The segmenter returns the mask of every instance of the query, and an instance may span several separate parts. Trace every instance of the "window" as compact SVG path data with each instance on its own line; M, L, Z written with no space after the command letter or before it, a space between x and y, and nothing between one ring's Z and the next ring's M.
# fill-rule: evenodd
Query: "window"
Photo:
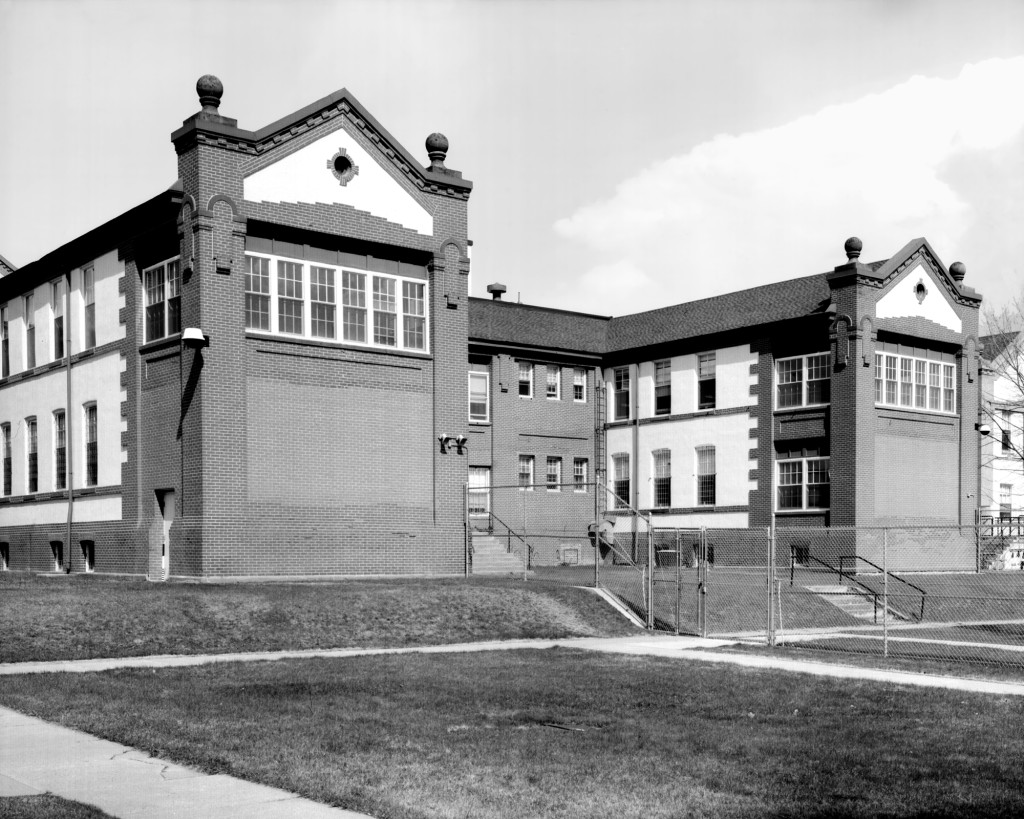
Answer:
M387 277L373 276L373 291L374 343L383 346L397 346L397 309L395 287L395 280Z
M575 458L573 464L573 483L574 491L579 492L587 492L588 468L588 460L584 458Z
M1000 489L999 508L1000 519L1008 519L1012 517L1012 484L1000 483Z
M619 453L612 456L614 481L613 490L615 497L615 508L627 508L630 504L630 457L628 453Z
M546 397L550 400L560 400L560 377L561 371L559 366L549 365L546 368Z
M63 278L51 282L51 304L53 335L52 341L53 345L53 360L64 359L65 349L64 314L65 300L65 288Z
M518 470L519 486L527 490L532 491L534 483L534 456L530 455L519 455L518 464Z
M698 409L713 409L716 405L716 353L710 353L698 354Z
M85 406L85 422L86 486L96 486L98 482L98 426L97 408L95 404Z
M671 507L671 453L668 449L653 451L653 486L654 490L653 505L657 507Z
M365 291L365 274L344 270L342 274L343 320L343 340L359 343L366 343L366 337L367 317Z
M63 570L63 545L62 541L50 541L50 544L53 561L53 572L59 572Z
M809 510L828 509L830 504L830 490L829 472L830 458L803 458L780 460L778 464L778 493L777 506L778 510Z
M66 438L66 416L64 410L58 410L53 413L54 427L54 490L64 490L67 486L67 461Z
M9 571L9 561L10 557L9 552L9 542L0 542L0 571Z
M1001 450L1003 454L1008 453L1012 450L1011 429L1011 415L1010 411L1003 410L1001 414L1002 415L1001 432Z
M84 569L86 573L92 573L95 569L95 543L91 540L84 540L80 542L83 558Z
M613 420L624 420L629 418L630 380L628 367L615 368L613 375L614 379L614 407Z
M715 447L710 446L696 448L697 464L697 506L713 506L716 502L716 468Z
M777 382L777 409L782 409L829 404L830 399L830 376L829 371L830 357L829 353L824 353L777 360L776 364Z
M876 405L880 405L927 410L955 414L955 366L947 363L888 353L876 353L874 387Z
M6 304L0 307L0 378L7 378L10 374L9 346L8 327L8 309Z
M532 397L533 381L533 365L525 362L518 362L518 384L519 396L528 398Z
M586 370L581 368L574 368L573 373L573 400L576 402L586 402Z
M181 285L180 262L175 258L144 271L145 302L146 306L145 319L145 337L147 342L166 337L180 332L180 293Z
M485 372L471 372L468 374L469 380L469 421L479 423L489 423L489 374Z
M468 477L468 513L472 516L488 516L490 511L490 467L470 467Z
M278 322L278 332L296 335L302 335L304 331L303 309L304 305L303 267L300 263L277 260Z
M336 339L336 324L335 269L311 266L310 272L311 326L311 334L313 338Z
M83 269L83 315L84 349L93 349L96 345L95 293L95 277L94 268L90 266Z
M671 413L671 361L655 361L654 392L654 415L667 415Z
M9 496L12 492L12 452L11 429L10 424L2 424L0 427L0 449L2 449L2 495Z
M34 294L29 294L24 297L25 331L25 367L30 370L34 368L36 364L35 335Z
M548 491L560 491L562 459L560 457L548 456L546 463L546 486Z
M38 491L38 446L37 423L35 418L26 419L27 466L27 480L28 492L33 493Z
M403 320L404 346L408 349L425 349L425 286L421 283L403 281Z
M250 329L270 331L270 288L269 259L247 255L246 260L245 291L245 328Z

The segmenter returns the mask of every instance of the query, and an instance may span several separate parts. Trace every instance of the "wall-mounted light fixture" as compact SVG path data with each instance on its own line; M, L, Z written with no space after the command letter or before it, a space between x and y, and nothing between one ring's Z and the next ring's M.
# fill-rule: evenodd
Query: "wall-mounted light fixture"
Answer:
M446 434L440 434L437 439L440 444L440 454L449 454L451 445L455 444L457 450L457 454L463 455L468 447L468 438L464 435L453 436Z
M975 429L979 432L981 436L987 436L991 434L991 428L987 423L980 422L975 425Z
M208 342L201 329L193 327L183 329L181 337L181 341L184 346L194 349L197 349L206 346Z

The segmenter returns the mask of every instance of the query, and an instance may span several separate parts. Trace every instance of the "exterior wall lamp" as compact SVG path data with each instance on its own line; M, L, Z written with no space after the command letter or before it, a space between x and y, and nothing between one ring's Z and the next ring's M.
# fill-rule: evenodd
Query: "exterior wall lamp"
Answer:
M454 444L459 455L465 454L468 447L468 438L464 435L453 436L446 434L440 434L437 439L440 445L440 454L449 454L451 445Z
M200 328L190 327L184 329L181 336L181 341L183 345L192 349L198 349L208 345L208 341Z
M975 423L975 429L979 432L981 436L986 436L990 435L991 431L991 427L986 423Z

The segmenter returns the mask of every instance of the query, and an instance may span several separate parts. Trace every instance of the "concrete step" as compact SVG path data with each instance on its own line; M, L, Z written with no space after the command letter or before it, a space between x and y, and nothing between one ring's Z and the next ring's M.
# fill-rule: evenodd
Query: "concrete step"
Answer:
M865 592L859 591L846 586L838 585L805 586L824 600L850 616L858 619L882 622L882 611L883 605L880 597L877 603L877 613L875 599ZM886 616L888 622L901 622L902 618L896 615L890 610Z

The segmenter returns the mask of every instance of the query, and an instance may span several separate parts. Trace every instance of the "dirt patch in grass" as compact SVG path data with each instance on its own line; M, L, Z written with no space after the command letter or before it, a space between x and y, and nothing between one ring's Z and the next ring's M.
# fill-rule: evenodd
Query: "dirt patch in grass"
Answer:
M464 655L415 655L216 666L155 671L125 670L101 674L24 676L5 679L0 702L179 762L295 791L310 798L391 819L532 817L831 816L1020 816L1024 810L1023 700L668 661L556 649Z
M632 626L592 593L581 589L509 579L434 579L358 580L321 583L204 584L164 583L80 576L44 577L7 573L0 576L0 593L4 622L4 637L0 644L0 662L172 654L352 647L393 647L501 639L620 635L636 632Z

